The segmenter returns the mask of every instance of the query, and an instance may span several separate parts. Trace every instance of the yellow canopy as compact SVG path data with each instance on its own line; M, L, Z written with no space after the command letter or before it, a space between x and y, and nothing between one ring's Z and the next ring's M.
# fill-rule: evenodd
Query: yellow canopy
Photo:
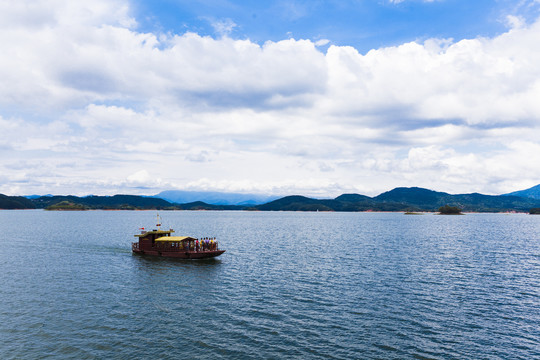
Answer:
M187 236L166 236L162 237L155 239L155 241L160 242L174 242L190 240L195 240L197 239Z

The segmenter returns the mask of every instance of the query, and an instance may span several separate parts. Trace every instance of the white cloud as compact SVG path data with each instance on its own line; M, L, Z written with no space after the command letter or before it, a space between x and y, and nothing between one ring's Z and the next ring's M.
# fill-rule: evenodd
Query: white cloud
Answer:
M507 26L511 29L517 29L522 28L525 24L525 19L521 18L523 17L512 15L507 15L506 20L506 22Z
M231 19L227 18L228 19L224 19L211 21L211 24L214 29L216 33L222 36L227 36L231 34L232 32L237 26Z
M320 46L324 46L330 43L330 40L326 39L320 39L314 42L315 46L320 47Z
M363 56L351 48L331 46L326 57L330 64L330 89L335 95L328 98L328 106L342 113L346 111L352 114L363 114L375 112L380 116L385 116L385 109L396 109L402 117L411 117L417 119L461 119L471 125L488 123L515 122L525 118L540 118L536 103L530 100L537 95L537 80L540 70L536 63L539 59L539 52L529 45L540 33L539 25L530 28L512 31L495 39L483 39L463 40L445 47L427 46L416 43L409 43L396 47L374 50ZM394 118L394 113L387 112Z
M84 26L94 26L98 27L105 24L131 28L136 26L136 21L131 16L129 12L129 3L125 0L75 2L59 0L24 1L16 0L3 0L0 4L0 26L10 30L14 28L21 29L43 30L47 28L68 27L77 30Z
M436 39L373 50L363 55L353 48L331 45L325 53L317 48L328 44L328 40L311 41L290 39L262 44L223 36L217 39L192 33L178 34L139 33L126 1L94 1L90 4L58 1L0 3L0 76L4 81L0 82L0 170L14 180L0 185L0 191L77 193L154 192L170 187L196 189L333 195L353 191L375 194L397 186L424 186L439 190L501 192L517 190L521 184L538 183L540 168L529 155L539 147L540 99L540 21L527 26L510 17L511 30L497 37L464 40ZM226 22L221 35L227 35L236 25Z

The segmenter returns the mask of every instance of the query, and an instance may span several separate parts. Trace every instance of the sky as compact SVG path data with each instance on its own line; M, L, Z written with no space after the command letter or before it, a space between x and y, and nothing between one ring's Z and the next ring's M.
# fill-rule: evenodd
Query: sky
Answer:
M216 191L281 195L295 194L326 198L350 192L373 196L400 186L415 186L452 193L503 194L540 184L540 0L293 0L289 1L183 0L103 0L81 1L43 0L0 0L0 193L8 195L54 194L69 195L156 194L164 190Z

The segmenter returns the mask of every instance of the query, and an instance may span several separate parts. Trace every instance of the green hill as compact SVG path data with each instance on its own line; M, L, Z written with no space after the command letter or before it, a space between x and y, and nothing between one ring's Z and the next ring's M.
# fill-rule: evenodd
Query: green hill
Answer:
M540 184L527 189L510 193L504 195L512 196L516 196L529 198L536 199L540 199Z
M161 209L174 208L174 205L163 199L139 196L131 195L116 195L112 196L89 196L85 197L69 196L44 196L31 200L34 204L36 208L48 208L62 202L81 205L88 209L120 210L145 209Z
M36 207L31 200L24 197L16 196L9 196L0 194L0 209L33 209Z
M73 203L68 201L63 201L56 204L47 207L46 210L52 210L57 211L61 210L66 211L78 211L87 210L87 209L84 205L78 204Z
M390 202L394 203L407 204L425 210L433 210L451 201L451 195L444 193L416 187L408 188L400 187L381 194L373 198L375 201L385 203Z
M204 202L200 201L193 202L184 204L174 204L175 209L180 210L242 210L246 209L246 206L234 205L216 205L208 204Z
M35 208L39 208L51 210L74 210L75 208L91 210L151 210L155 209L160 210L239 210L246 209L246 206L224 205L213 205L198 201L185 204L174 204L160 198L148 197L132 195L116 195L112 196L89 196L85 197L69 196L43 196L31 200Z
M288 196L254 208L263 211L352 211L425 211L436 212L440 208L446 205L458 207L464 211L473 212L497 212L516 211L527 212L532 208L540 206L540 200L531 199L513 196L498 196L484 195L475 193L455 195L416 187L408 188L400 187L371 198L365 195L353 194L345 194L330 200L321 200L298 196Z

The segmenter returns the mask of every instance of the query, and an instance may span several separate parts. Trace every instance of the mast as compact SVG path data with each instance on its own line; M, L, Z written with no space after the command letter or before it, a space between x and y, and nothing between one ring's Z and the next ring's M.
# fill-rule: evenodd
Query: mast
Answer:
M157 223L156 225L158 230L160 230L161 224L161 219L158 212L157 215Z

